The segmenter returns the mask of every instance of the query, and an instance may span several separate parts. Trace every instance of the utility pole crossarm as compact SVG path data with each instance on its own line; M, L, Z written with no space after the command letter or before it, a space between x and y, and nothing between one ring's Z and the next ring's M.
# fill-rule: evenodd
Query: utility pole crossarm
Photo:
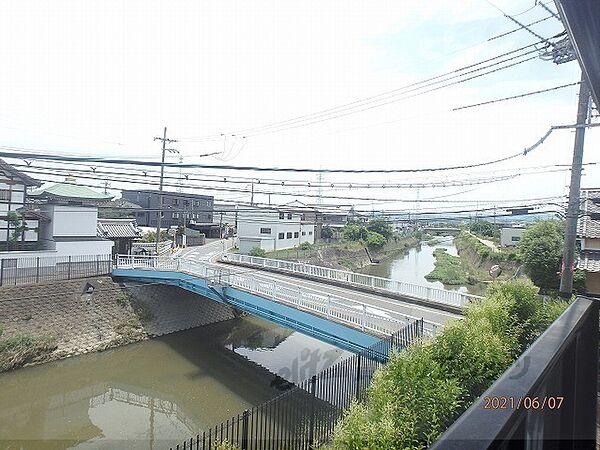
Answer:
M155 252L157 257L159 254L159 250L160 234L162 223L162 218L164 206L163 190L164 174L165 155L167 151L174 153L178 153L178 151L174 149L166 149L166 143L169 142L170 143L177 142L177 140L167 138L167 129L168 128L164 127L163 138L155 137L154 140L158 140L162 141L162 147L161 166L159 188L159 208L157 220L157 224L155 242Z

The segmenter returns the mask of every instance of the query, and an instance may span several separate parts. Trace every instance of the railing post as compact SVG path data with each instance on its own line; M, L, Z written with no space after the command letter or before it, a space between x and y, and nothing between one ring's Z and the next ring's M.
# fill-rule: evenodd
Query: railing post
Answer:
M362 322L361 327L363 332L365 329L365 325L367 313L367 307L364 303L363 306L363 311Z
M357 363L356 384L356 389L355 396L357 400L359 400L360 394L360 385L361 365L361 355L362 354L358 353Z
M243 450L247 450L248 448L248 431L249 433L248 426L249 410L247 409L243 411L242 418L242 430L241 449Z
M40 257L37 257L36 260L36 283L39 283L39 279L40 263Z
M96 255L96 274L99 274L100 270L100 261L99 263L100 259L99 260L100 256L101 255Z
M72 257L70 254L68 257L68 278L70 281L71 277L71 261Z
M327 295L327 316L330 317L331 317L331 296L329 295Z
M3 259L1 260L0 261L0 286L2 286L3 285L4 273L5 260Z
M431 299L431 288L429 287L427 287L427 298L428 300Z
M310 450L313 448L314 440L315 416L315 408L316 386L316 375L311 376L310 389L311 398L310 403L310 416L309 433L309 437L308 442Z

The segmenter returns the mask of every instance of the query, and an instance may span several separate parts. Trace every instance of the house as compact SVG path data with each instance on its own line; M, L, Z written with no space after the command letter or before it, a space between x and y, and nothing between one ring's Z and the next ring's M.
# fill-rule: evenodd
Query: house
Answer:
M30 196L34 203L32 207L49 219L40 223L39 230L39 247L49 253L44 256L66 256L107 255L112 253L113 241L97 236L98 205L110 200L112 196L99 193L87 187L77 185L72 177L66 177L65 182L52 184L32 192Z
M174 192L163 192L163 215L161 221L161 227L168 228L172 226L183 226L191 224L200 225L213 225L214 196ZM122 199L140 206L143 210L135 212L135 218L138 225L144 227L156 227L158 222L158 216L160 208L160 200L161 192L152 190L122 190Z
M238 210L237 226L238 246L241 254L248 254L253 247L259 247L267 251L292 248L306 242L313 244L315 240L315 224L306 220L304 213L295 210L289 206L282 205L282 207L266 208L248 207Z
M97 236L101 238L111 240L114 244L112 250L112 255L121 254L132 254L132 241L142 238L142 230L137 225L135 219L98 219L97 224Z
M28 189L32 187L39 187L42 183L19 171L9 164L0 159L0 250L4 251L17 250L36 250L38 243L38 231L40 222L49 220L46 216L38 211L29 210L26 206L28 202Z
M501 228L500 233L500 247L513 247L518 245L523 236L526 227L520 226L514 226L512 227L505 227Z
M578 221L578 236L580 240L580 254L577 267L585 272L586 278L586 292L591 295L600 296L600 189L590 189L581 191L581 215Z

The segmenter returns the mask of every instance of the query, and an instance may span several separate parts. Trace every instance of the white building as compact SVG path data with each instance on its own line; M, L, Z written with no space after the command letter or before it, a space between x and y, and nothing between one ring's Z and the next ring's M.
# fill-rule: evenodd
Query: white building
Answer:
M507 227L501 228L500 233L500 247L506 247L517 246L523 236L524 230L525 232L525 227L521 226L516 226L512 227Z
M237 212L237 227L238 246L241 254L248 254L252 248L259 247L267 251L292 248L306 242L313 244L315 240L315 223L306 220L304 213L295 211L284 207L271 209L245 207Z
M30 195L38 200L40 212L50 220L40 225L39 240L42 248L51 256L109 255L112 253L113 241L97 236L98 210L98 204L109 200L111 196L98 193L84 186L77 186L72 179L68 179L63 183L58 183L38 190Z

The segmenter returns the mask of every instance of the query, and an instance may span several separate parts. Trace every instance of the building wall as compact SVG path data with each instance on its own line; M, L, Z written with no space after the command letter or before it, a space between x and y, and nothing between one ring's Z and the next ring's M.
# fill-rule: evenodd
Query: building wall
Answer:
M238 214L238 222L237 235L240 240L252 238L262 240L273 240L273 250L292 248L306 242L313 244L315 241L315 227L314 223L302 222L302 214L298 213L288 212L284 210L279 211L275 210L257 210L253 211L240 211ZM268 244L261 243L261 247Z
M51 221L43 226L44 230L42 238L46 239L50 239L54 237L77 236L82 236L89 237L96 236L97 230L98 211L96 207L74 206L46 204L48 205L42 205L42 211L50 217Z
M587 293L595 295L600 295L600 272L586 272L586 289Z
M165 228L192 223L213 223L214 197L205 195L195 195L183 193L173 193L165 192L163 195L163 217L161 221L161 227ZM139 226L144 226L153 227L157 226L158 216L158 210L160 207L160 194L157 192L139 191L123 191L121 196L125 199L141 206L145 209L152 209L156 211L137 211L134 215Z
M585 238L581 240L582 242L582 250L600 250L600 239L595 239Z
M522 237L525 230L524 228L502 228L500 232L500 245L503 247L516 246L520 241Z
M240 253L246 255L250 253L253 248L258 247L268 252L275 250L275 239L271 238L263 238L265 239L258 238L246 237L238 238L238 246Z

